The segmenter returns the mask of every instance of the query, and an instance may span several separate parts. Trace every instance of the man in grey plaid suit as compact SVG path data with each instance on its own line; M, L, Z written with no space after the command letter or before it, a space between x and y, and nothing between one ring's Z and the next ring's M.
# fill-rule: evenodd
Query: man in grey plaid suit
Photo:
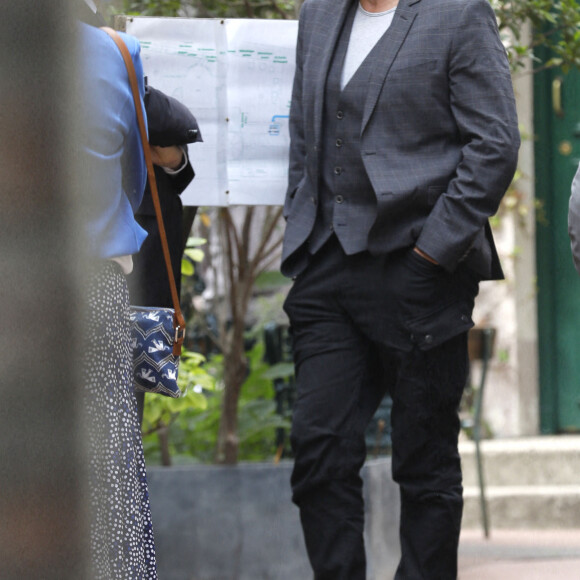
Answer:
M366 575L363 537L364 519L360 470L365 458L364 431L386 391L392 396L393 477L401 489L401 557L395 580L455 580L462 509L462 478L457 446L459 427L457 409L468 372L467 333L479 281L504 277L488 223L513 177L520 143L510 71L493 12L486 0L394 0L306 0L301 12L290 122L291 140L289 184L283 212L287 220L281 272L296 279L285 303L293 337L298 395L293 416L292 443L296 459L292 477L293 499L299 507L307 549L317 580L364 580Z

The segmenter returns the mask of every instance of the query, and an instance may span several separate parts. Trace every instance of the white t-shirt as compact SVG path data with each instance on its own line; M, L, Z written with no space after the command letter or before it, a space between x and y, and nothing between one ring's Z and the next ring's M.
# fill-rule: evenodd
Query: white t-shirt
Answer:
M359 3L352 27L351 33L343 68L341 79L341 90L345 87L373 48L379 40L389 28L392 22L396 7L386 11L376 13L365 11Z

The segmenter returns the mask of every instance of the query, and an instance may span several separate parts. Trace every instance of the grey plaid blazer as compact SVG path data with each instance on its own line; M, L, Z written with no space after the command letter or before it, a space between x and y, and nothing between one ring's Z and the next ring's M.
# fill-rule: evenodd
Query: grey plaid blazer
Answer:
M520 140L512 84L505 50L500 40L494 14L487 0L400 0L388 36L381 65L376 67L365 93L361 95L362 119L360 152L377 199L375 221L368 238L368 249L375 254L386 253L415 244L451 272L463 259L476 268L483 279L502 278L502 273L487 219L495 213L515 171ZM335 44L352 0L305 0L300 17L296 67L290 116L290 153L289 182L283 213L287 220L282 257L282 272L289 276L297 274L290 258L307 239L315 222L319 174L319 158L325 82Z

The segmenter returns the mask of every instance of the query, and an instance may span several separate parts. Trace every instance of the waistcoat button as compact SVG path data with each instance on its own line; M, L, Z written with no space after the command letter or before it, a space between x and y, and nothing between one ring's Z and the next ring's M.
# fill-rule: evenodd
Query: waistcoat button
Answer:
M343 119L344 115L343 111L339 110L336 115L339 120Z
M337 175L341 175L342 171L342 168L339 166L338 166L334 168L334 174Z
M341 148L343 144L343 140L339 138L337 139L336 140L336 147Z
M343 203L344 199L342 195L337 195L335 199L337 204L338 202L339 204Z

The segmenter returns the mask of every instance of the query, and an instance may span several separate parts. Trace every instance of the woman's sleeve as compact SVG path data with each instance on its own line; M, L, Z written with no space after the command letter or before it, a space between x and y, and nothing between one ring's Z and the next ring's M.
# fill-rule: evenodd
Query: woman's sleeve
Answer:
M127 131L124 152L123 166L125 170L123 176L123 187L135 212L141 203L147 179L147 170L136 114L132 106L131 113L127 115L126 122ZM140 96L140 104L147 127L147 120L144 103L145 87L143 67L140 55L140 45L136 38L123 34L122 36L131 54L136 74Z

